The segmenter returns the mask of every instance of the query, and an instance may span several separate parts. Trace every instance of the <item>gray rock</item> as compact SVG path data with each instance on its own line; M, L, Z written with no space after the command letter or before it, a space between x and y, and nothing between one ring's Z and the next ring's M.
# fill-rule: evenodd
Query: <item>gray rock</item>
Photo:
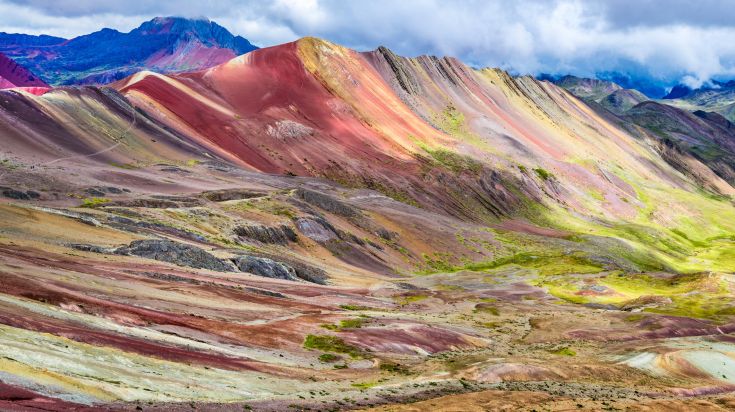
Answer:
M298 188L295 193L297 197L310 204L332 213L349 218L359 216L360 212L355 208L326 194L310 190Z
M399 237L398 233L382 228L380 228L375 231L375 234L385 240L390 241L394 241Z
M119 200L112 203L113 206L130 207L153 208L179 208L183 206L176 202L168 200L161 199L141 198L125 200Z
M262 197L267 195L267 192L244 189L226 189L224 190L220 190L203 192L202 195L205 199L216 202L257 198Z
M296 261L288 261L287 264L293 268L295 272L297 277L303 280L314 283L323 285L327 283L328 275L324 270Z
M290 242L297 242L297 235L292 228L286 225L282 225L277 227L272 227L260 225L247 225L245 226L239 226L234 229L236 235L242 238L252 239L267 244L277 244L284 245Z
M70 247L77 250L96 253L113 253L114 249L102 247L102 246L86 244L69 244L69 248Z
M277 262L271 259L246 255L237 257L233 260L240 271L251 273L256 275L275 279L298 280L295 270L291 267L280 262Z
M3 196L11 199L22 200L31 200L31 196L26 192L9 188L2 188L2 194Z
M207 239L203 236L196 233L180 229L170 226L158 223L151 223L140 220L135 220L119 216L109 216L106 221L108 225L117 229L135 233L147 232L149 233L154 232L162 233L198 242L206 243Z
M101 197L103 196L107 193L99 188L93 187L92 188L88 188L84 190L85 194L95 197Z
M100 197L104 196L108 194L122 194L126 190L111 186L103 187L99 186L95 186L85 189L84 191L87 195L96 197Z
M132 241L129 246L123 246L115 249L114 253L121 255L133 255L195 268L200 268L223 272L234 271L234 268L229 261L218 258L198 247L168 240L150 239Z
M338 239L339 237L334 227L322 218L315 217L313 218L298 218L295 223L299 231L305 236L319 243L325 243L332 240Z

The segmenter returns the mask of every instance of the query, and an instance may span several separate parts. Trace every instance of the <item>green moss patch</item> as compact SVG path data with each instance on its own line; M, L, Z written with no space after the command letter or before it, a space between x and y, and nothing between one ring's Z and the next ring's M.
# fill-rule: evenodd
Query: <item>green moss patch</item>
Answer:
M399 364L394 362L385 361L380 363L379 368L380 370L393 373L408 374L409 372L405 367Z
M492 305L484 304L477 304L472 312L477 313L486 313L490 314L494 316L499 316L500 314L499 309L496 307Z
M563 356L576 356L576 351L573 350L567 347L563 347L563 348L558 349L551 352L553 354Z
M482 169L482 163L472 157L441 148L433 150L426 148L426 152L430 155L433 160L455 173L469 172L477 175Z
M318 358L320 362L326 363L330 363L335 362L341 359L341 357L340 356L329 353L323 353L325 354L321 354Z
M337 331L341 331L345 329L352 329L361 328L365 323L369 321L369 319L365 317L361 317L363 318L359 318L345 319L340 321L339 324L324 324L320 326L326 329Z
M552 173L542 168L538 167L539 168L534 168L533 170L537 175L540 178L545 181L552 179L554 176Z
M365 306L349 304L346 304L338 306L342 309L350 311L354 311L371 310L372 308Z
M396 298L398 304L402 305L406 305L412 303L421 301L426 299L430 296L421 294L416 294L418 295L413 295L403 296Z
M304 348L318 350L325 352L340 353L345 354L353 358L364 358L365 356L364 352L354 346L347 344L339 337L328 335L316 335L308 334L305 339L303 345Z
M93 208L110 202L110 199L106 198L92 197L94 198L85 198L82 203L79 207L89 208Z

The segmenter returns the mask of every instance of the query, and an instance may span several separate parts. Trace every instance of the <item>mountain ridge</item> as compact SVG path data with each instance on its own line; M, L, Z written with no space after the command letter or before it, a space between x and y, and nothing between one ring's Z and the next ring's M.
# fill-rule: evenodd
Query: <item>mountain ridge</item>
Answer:
M191 71L208 67L224 62L238 55L257 49L244 38L233 35L219 24L203 19L188 19L177 17L157 17L126 33L111 29L103 29L96 32L57 42L58 38L40 36L32 38L14 35L0 34L0 50L54 84L108 83L142 70L153 70L163 72Z
M18 64L13 60L0 52L0 89L4 88L23 87L37 87L44 88L49 87L47 84L24 67Z

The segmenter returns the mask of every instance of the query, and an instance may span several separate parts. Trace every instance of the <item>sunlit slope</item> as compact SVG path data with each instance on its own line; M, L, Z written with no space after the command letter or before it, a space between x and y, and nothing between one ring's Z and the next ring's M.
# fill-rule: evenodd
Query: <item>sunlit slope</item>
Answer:
M423 56L411 59L397 56L385 48L364 54L407 105L428 122L456 139L459 150L477 157L489 156L494 168L514 170L529 186L542 180L543 206L531 220L578 233L593 243L606 238L613 238L622 243L603 247L610 253L628 256L644 266L688 271L707 270L729 270L733 265L731 256L732 242L723 239L733 234L733 209L729 198L733 193L733 188L697 159L679 152L670 154L655 137L612 115L604 116L560 87L528 77L515 78L502 71L494 69L473 70L455 59ZM726 196L722 197L705 193L703 187Z
M297 42L260 50L206 71L178 76L163 76L143 72L116 85L127 97L172 128L184 131L203 144L213 144L239 159L239 163L264 172L328 177L345 185L375 189L397 199L463 216L495 216L509 214L519 207L521 194L517 184L494 172L475 159L446 152L447 157L439 160L428 157L422 148L452 147L460 142L429 125L407 107L362 55L321 40L306 38Z
M0 131L3 137L0 141L0 150L29 165L48 166L69 160L80 163L109 165L113 164L134 166L154 163L163 159L183 161L204 155L206 149L191 143L184 137L164 128L133 107L117 92L109 88L101 89L88 87L79 89L73 88L57 88L41 96L18 91L7 91L0 96Z
M293 43L259 50L205 71L175 76L140 73L116 85L121 92L160 121L248 167L264 172L326 177L348 186L373 188L402 201L458 217L483 220L518 218L583 234L619 238L665 265L692 268L687 259L700 248L670 232L677 229L698 242L732 233L735 215L728 201L706 193L702 186L729 197L734 189L692 157L680 161L693 170L701 170L696 181L664 160L660 143L645 133L632 134L622 119L604 116L560 87L528 77L515 78L498 69L474 70L453 58L402 58L383 48L362 54L319 39L305 38ZM650 231L683 244L673 256L665 245L650 245L637 231Z

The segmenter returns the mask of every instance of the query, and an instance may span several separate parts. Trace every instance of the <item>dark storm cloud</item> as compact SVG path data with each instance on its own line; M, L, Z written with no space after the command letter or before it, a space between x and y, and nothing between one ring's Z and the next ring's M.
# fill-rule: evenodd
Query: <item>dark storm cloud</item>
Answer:
M498 66L521 73L570 73L593 76L596 72L623 70L629 67L644 68L650 76L672 82L680 80L695 86L717 76L735 76L735 10L731 2L710 0L691 1L613 0L532 0L510 1L467 0L445 1L436 0L366 1L327 0L221 1L184 0L180 1L106 0L0 0L0 31L46 33L68 37L110 27L126 31L155 16L178 15L189 17L208 17L259 45L265 46L288 41L307 35L322 37L353 48L368 49L384 44L405 55L429 54L454 55L476 66Z

